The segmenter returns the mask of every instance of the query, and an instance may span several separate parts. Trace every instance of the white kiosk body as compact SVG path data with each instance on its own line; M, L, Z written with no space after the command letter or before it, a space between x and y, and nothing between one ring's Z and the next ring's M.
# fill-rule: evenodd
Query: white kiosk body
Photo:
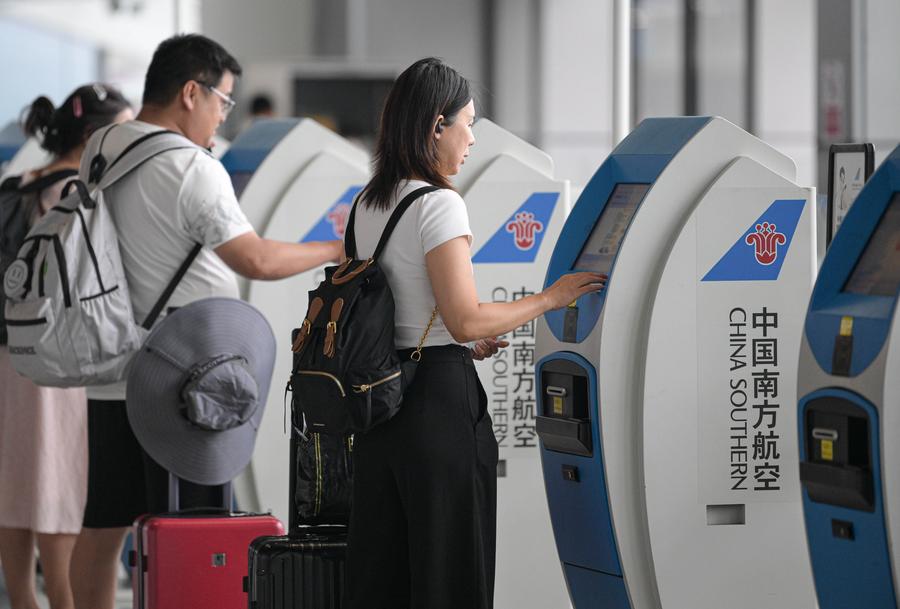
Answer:
M900 294L900 147L896 148L871 177L849 210L827 253L809 303L800 355L798 418L800 469L807 538L820 609L894 609L900 606L897 593L900 580L900 445L894 432L900 432L900 310L896 305Z
M280 137L249 177L240 196L241 205L260 237L297 242L342 239L353 196L362 188L368 179L370 158L366 152L309 118L298 121ZM289 430L284 422L284 390L292 369L291 330L299 326L306 309L309 292L324 276L321 268L288 279L272 282L242 281L242 296L264 314L275 331L277 350L272 387L257 437L251 468L253 485L255 489L255 509L268 510L284 522L289 522ZM285 121L256 122L250 129L272 129ZM241 156L241 135L233 144L228 154Z
M479 119L473 128L476 142L454 183L466 202L473 235L473 268L481 302L508 302L539 291L549 259L570 208L569 182L554 178L553 160L548 155L487 119ZM541 470L534 416L536 395L533 373L535 330L534 321L504 336L511 344L492 358L475 364L488 397L488 406L499 448L495 606L507 609L529 609L562 608L568 605L562 573L555 552Z
M799 486L796 479L794 389L804 304L816 269L814 190L796 186L793 161L722 118L645 119L610 155L583 192L564 227L551 261L545 286L566 273L585 269L610 274L606 290L580 298L564 310L547 313L539 324L537 346L538 422L545 482L556 541L572 602L576 609L607 608L660 609L813 609L815 605L809 562L803 548Z
M49 164L52 160L52 155L41 147L40 141L34 137L29 137L24 142L17 150L13 157L3 167L2 176L0 176L0 180L4 179L9 176L13 176L20 175L25 172Z

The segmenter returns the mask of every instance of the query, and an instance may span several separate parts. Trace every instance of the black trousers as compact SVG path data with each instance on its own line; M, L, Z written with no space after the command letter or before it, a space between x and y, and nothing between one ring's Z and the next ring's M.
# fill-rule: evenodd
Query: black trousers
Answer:
M487 399L467 348L454 345L425 348L414 381L408 388L400 412L391 420L354 439L354 484L348 556L348 608L353 609L490 609L493 605L496 528L496 472L498 449L487 407Z

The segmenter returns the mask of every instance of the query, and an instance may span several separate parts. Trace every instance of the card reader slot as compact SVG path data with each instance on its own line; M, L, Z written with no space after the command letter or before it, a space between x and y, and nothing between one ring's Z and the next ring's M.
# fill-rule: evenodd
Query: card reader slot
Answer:
M568 360L560 359L547 362L542 366L540 374L541 411L536 418L536 431L546 449L583 456L592 456L591 414L588 376L583 367Z
M839 435L837 431L833 429L815 428L811 431L813 439L822 440L828 440L835 441L838 439Z
M830 396L811 400L807 406L804 423L805 429L806 458L800 465L800 479L812 501L860 510L874 511L874 476L872 462L873 449L868 415L866 411L847 399Z

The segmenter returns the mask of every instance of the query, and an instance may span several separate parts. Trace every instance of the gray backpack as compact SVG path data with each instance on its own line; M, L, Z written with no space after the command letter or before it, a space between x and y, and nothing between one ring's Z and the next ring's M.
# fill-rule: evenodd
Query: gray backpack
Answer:
M197 147L186 138L169 131L156 131L135 140L108 166L102 151L104 141L111 128L103 133L98 153L92 160L88 185L78 179L66 184L61 202L44 215L29 231L14 260L3 276L3 288L7 298L5 312L10 359L18 373L41 385L65 387L109 384L126 378L126 367L202 246L197 243L142 324L135 321L120 254L117 233L104 196L104 190L156 155L176 149Z

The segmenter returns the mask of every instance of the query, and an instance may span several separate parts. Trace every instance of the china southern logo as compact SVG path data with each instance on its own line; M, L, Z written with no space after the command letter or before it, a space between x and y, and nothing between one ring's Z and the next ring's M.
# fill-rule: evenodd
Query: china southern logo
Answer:
M351 186L341 196L327 211L315 226L302 238L299 242L320 241L325 241L339 239L343 239L347 222L351 209L353 198L362 190L362 186Z
M786 239L784 234L776 231L776 225L766 222L756 225L756 232L746 235L745 242L754 248L756 261L763 265L771 265L777 260L778 254L778 245L785 245Z
M524 251L530 250L534 247L536 234L543 231L544 225L539 221L534 220L534 214L530 212L522 212L516 213L514 221L510 221L506 226L506 231L514 234L514 241L517 248Z
M472 259L473 263L503 263L534 262L559 197L559 192L535 192L512 214L476 254Z
M702 281L756 281L777 280L805 205L806 200L775 200L762 215L735 243L706 275Z

